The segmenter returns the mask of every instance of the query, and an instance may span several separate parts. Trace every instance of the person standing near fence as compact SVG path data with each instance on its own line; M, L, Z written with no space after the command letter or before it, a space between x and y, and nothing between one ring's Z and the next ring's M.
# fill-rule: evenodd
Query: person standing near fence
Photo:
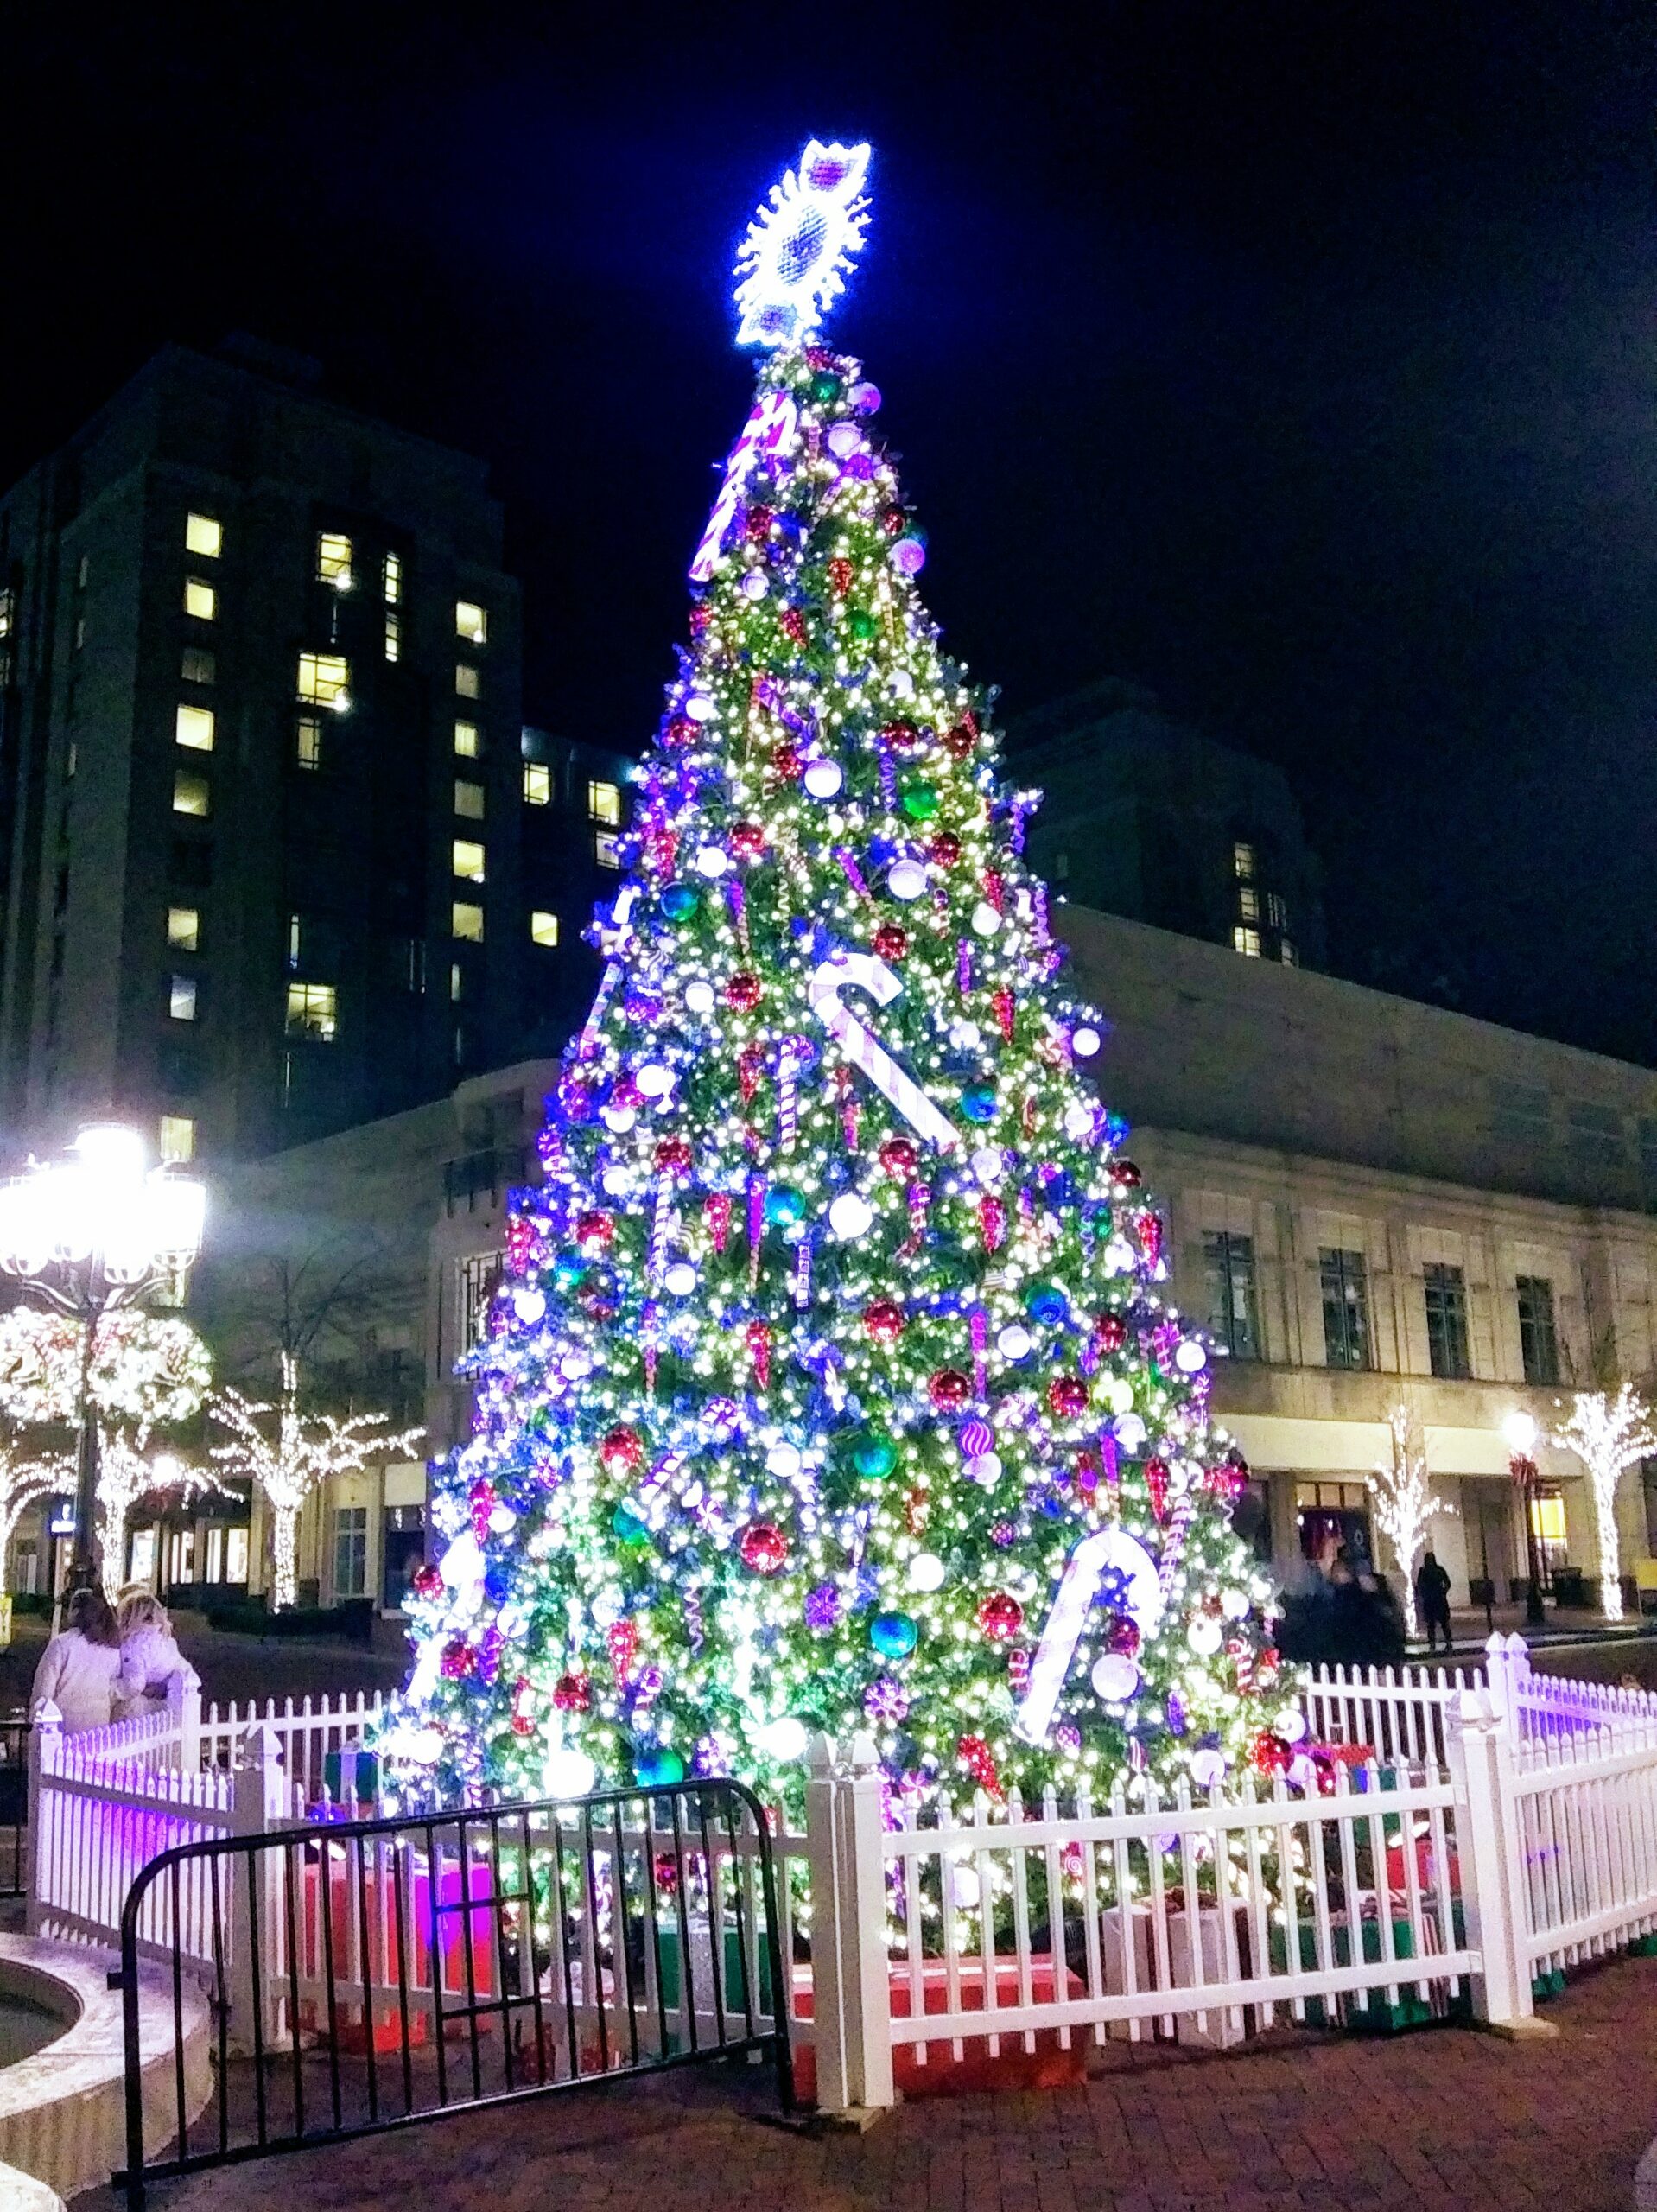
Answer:
M65 1627L50 1639L37 1667L30 1693L30 1711L33 1715L43 1701L51 1700L60 1714L66 1736L109 1724L122 1675L123 1656L116 1617L102 1592L93 1587L73 1592L65 1608Z
M1426 1634L1429 1653L1436 1648L1436 1637L1442 1632L1444 1650L1449 1651L1452 1647L1450 1605L1451 1576L1430 1548L1425 1553L1415 1579L1415 1594L1419 1615Z
M178 1647L168 1613L155 1594L140 1584L124 1590L114 1613L120 1637L121 1668L116 1698L116 1719L126 1719L153 1711L167 1700L172 1685L185 1675L187 1664Z

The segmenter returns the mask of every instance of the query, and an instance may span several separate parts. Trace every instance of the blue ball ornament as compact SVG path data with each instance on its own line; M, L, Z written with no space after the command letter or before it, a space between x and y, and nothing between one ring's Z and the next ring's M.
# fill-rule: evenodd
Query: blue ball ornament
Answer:
M885 1611L876 1615L870 1627L870 1642L875 1651L885 1659L895 1661L908 1657L915 1650L918 1639L918 1628L914 1619L900 1611Z
M790 1226L801 1222L806 1211L806 1201L803 1193L790 1186L778 1184L767 1192L765 1202L765 1221L774 1225Z
M621 1543L631 1546L641 1545L649 1541L650 1533L647 1523L631 1506L622 1502L615 1507L611 1517L613 1532Z
M699 901L696 889L688 885L676 884L669 886L663 893L661 903L663 913L670 918L675 920L687 919L696 912Z
M635 1761L635 1776L638 1783L644 1788L670 1787L683 1780L686 1771L685 1760L677 1751L668 1746L639 1751Z
M988 1085L975 1085L962 1093L960 1103L962 1112L967 1119L976 1123L987 1123L994 1119L997 1109L994 1089Z
M1025 1299L1026 1311L1037 1320L1050 1325L1062 1322L1069 1313L1069 1301L1063 1291L1052 1283L1038 1283L1032 1287Z

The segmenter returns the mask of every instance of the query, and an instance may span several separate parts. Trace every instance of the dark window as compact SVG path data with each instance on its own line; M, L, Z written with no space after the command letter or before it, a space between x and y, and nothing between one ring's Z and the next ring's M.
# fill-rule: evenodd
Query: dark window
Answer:
M212 849L208 843L193 839L177 838L171 844L170 876L175 882L193 887L207 887L212 881Z
M1521 1275L1516 1280L1516 1294L1524 1378L1527 1384L1555 1386L1560 1381L1559 1348L1551 1281Z
M1260 1357L1252 1237L1227 1231L1207 1233L1203 1243L1210 1331L1241 1360Z
M1343 1249L1324 1248L1320 1250L1320 1275L1327 1364L1353 1370L1365 1370L1370 1365L1365 1261L1362 1252Z
M1470 1375L1468 1345L1466 1294L1463 1273L1460 1268L1439 1263L1428 1263L1423 1273L1431 1372L1437 1378L1467 1379Z
M213 651L187 645L182 651L181 671L182 680L196 684L211 685L216 679L216 659Z

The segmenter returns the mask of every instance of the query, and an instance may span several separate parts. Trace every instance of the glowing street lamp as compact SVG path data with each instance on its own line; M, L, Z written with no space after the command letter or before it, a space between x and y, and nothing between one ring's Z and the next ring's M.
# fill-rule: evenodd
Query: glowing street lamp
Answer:
M1527 1411L1516 1408L1505 1417L1501 1429L1509 1451L1509 1472L1521 1496L1527 1540L1528 1575L1526 1604L1526 1625L1537 1628L1546 1624L1543 1599L1543 1574L1536 1521L1539 1470L1534 1456L1539 1425Z
M206 1192L200 1182L147 1166L144 1143L136 1131L117 1125L97 1124L82 1130L64 1162L31 1165L22 1176L0 1182L0 1268L22 1279L26 1294L82 1323L74 1539L69 1589L93 1585L92 1525L98 1467L98 1421L88 1382L101 1318L166 1283L180 1285L201 1247Z

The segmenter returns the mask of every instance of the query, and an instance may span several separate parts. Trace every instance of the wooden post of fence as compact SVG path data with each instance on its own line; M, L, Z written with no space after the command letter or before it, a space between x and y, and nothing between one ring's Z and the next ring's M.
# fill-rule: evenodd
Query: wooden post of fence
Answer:
M174 1764L181 1772L194 1773L201 1770L202 1716L201 1686L200 1675L187 1662L168 1684L168 1703L170 1718L177 1732Z
M807 1789L807 1826L811 1876L813 2011L819 2107L826 2113L861 2114L894 2105L890 2027L883 1815L878 1758L872 1738L861 1733L853 1740L850 1770L835 1768L832 1745L825 1736L816 1739Z
M1518 1720L1511 1702L1501 1703L1495 1688L1464 1689L1446 1708L1446 1751L1457 1798L1457 1840L1467 1943L1481 1955L1481 1968L1470 1980L1475 2017L1495 2032L1512 2037L1556 2035L1557 2027L1535 2017L1527 1951L1524 1866L1513 1777Z
M228 1961L229 2037L238 2052L269 2046L275 2036L283 1936L281 1853L272 1852L236 1855L227 1861L224 1874L229 1898ZM288 1789L279 1733L266 1722L256 1722L246 1730L238 1748L232 1782L231 1830L236 1835L263 1835L283 1825L288 1814ZM259 2007L254 2005L256 1934L258 1948Z
M42 1831L42 1796L41 1779L43 1760L48 1767L55 1766L62 1734L62 1715L50 1698L42 1700L34 1712L28 1742L27 1788L27 1832L28 1872L25 1931L31 1936L38 1935L44 1915L40 1891L41 1870L50 1863L51 1845Z

